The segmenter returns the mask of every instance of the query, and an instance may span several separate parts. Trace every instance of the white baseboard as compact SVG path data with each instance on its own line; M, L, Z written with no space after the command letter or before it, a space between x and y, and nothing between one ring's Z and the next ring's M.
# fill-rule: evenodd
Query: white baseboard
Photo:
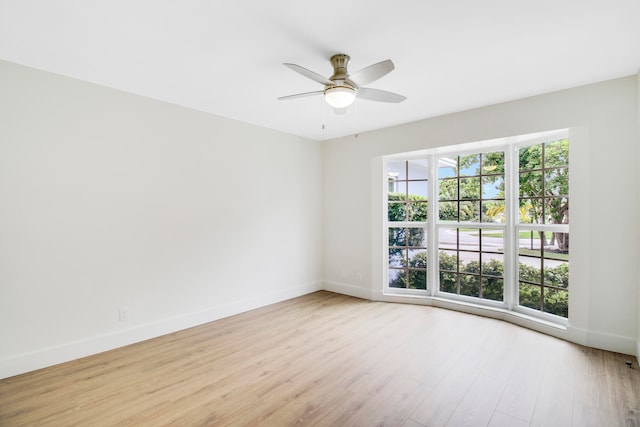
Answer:
M371 289L365 288L359 286L343 283L332 281L325 281L323 288L324 290L341 294L351 296L362 299L373 300L372 295Z
M9 377L88 356L178 331L282 301L324 289L321 282L313 282L253 297L216 306L203 310L133 327L115 332L100 335L7 358L0 361L0 379Z
M519 313L472 304L432 297L422 297L399 295L391 295L385 294L381 291L371 291L372 300L384 302L403 303L422 305L426 305L458 311L471 314L498 319L578 344L619 353L636 356L640 366L640 341L632 338L612 334L586 330L570 326L564 327L542 321ZM326 290L367 299L367 289L361 289L360 295L351 295L356 287L343 284L331 288L325 287ZM343 289L350 292L342 292Z

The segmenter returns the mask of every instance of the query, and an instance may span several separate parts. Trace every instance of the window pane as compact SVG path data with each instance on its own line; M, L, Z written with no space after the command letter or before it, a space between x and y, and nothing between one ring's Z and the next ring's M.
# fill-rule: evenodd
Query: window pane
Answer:
M428 176L428 161L425 159L419 159L417 160L412 160L408 161L408 180L427 180Z
M545 167L549 167L562 166L568 165L569 158L568 155L569 145L568 140L564 139L564 140L557 141L545 144Z
M457 158L452 158L447 157L439 159L438 170L438 178L442 178L453 177L457 176Z
M427 254L426 250L422 249L410 249L408 251L409 267L414 268L427 269Z
M479 262L480 258L480 254L476 252L459 251L460 267L460 271L463 272L479 274L480 272L480 264Z
M457 271L457 262L458 264L457 253L454 251L439 251L439 269L449 271Z
M406 264L406 250L402 249L394 248L389 250L389 266L396 268L403 268Z
M439 213L439 219L442 221L458 221L458 202L440 202L438 207Z
M488 177L482 177L482 199L489 199L504 198L504 178L501 176L492 176Z
M528 198L521 198L519 204L520 205L519 212L519 223L543 223L543 216L542 199L536 198L526 199Z
M459 216L459 221L464 222L480 222L480 201L465 201L460 203Z
M569 224L569 209L568 198L564 197L552 197L545 200L546 223L563 224Z
M490 222L503 223L506 221L505 210L505 202L501 200L496 201L482 201L482 222Z
M483 155L483 166L482 173L486 175L491 174L504 174L504 152L493 152L491 153L487 153Z
M406 209L406 203L396 203L388 202L388 221L405 221L407 216Z
M452 293L456 294L458 293L457 284L457 277L458 277L457 273L447 272L441 270L439 275L440 281L440 291Z
M520 197L539 197L543 195L543 183L542 176L543 176L541 171L535 171L533 172L521 173L519 179Z
M480 177L474 177L472 178L460 178L460 199L470 199L475 200L480 199Z
M388 200L391 201L406 200L406 195L407 185L405 181L389 181L388 186L389 186L388 193Z
M540 286L533 285L526 283L520 282L519 289L519 305L539 310L541 309L541 290Z
M393 179L398 180L407 180L406 173L406 161L391 161L387 163L387 176Z
M545 195L552 195L556 196L561 195L568 195L568 169L549 169L545 171Z
M427 277L426 270L409 270L409 277L408 288L426 290L427 288Z
M389 234L388 232L389 240L389 246L406 246L407 234L407 229L403 228L389 228Z
M482 285L482 298L488 299L496 301L503 301L504 291L504 286L503 279L499 278L487 277L482 277L481 281Z
M480 276L475 276L463 274L460 274L460 295L475 297L480 297Z
M549 288L544 288L544 294L543 311L549 313L564 317L568 317L568 292L565 290L561 290Z
M480 174L480 154L472 154L474 155L460 156L460 176L474 176Z
M427 202L417 202L413 203L408 203L407 208L407 221L423 222L427 221L428 215L428 206Z
M525 170L529 170L538 169L542 167L542 144L524 147L519 150L519 168L521 171Z
M393 269L389 268L389 287L400 288L406 288L406 270Z
M408 239L407 246L414 247L426 247L426 234L424 228L408 228Z
M408 193L411 199L411 195L416 197L415 201L418 198L425 200L427 199L428 181L411 181L407 183L408 187Z
M458 200L458 179L445 179L443 180L439 180L439 200Z
M504 258L503 254L500 254L484 252L482 254L482 275L484 276L503 277L504 273Z

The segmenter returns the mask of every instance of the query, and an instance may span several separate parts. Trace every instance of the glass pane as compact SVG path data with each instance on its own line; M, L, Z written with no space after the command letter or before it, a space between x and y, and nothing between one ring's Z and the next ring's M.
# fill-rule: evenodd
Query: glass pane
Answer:
M568 289L569 283L569 264L565 262L561 262L550 260L545 259L544 277L545 285L559 287L563 288Z
M545 195L568 195L569 189L569 180L568 169L550 169L545 171Z
M504 258L503 254L501 254L482 252L482 276L488 276L503 277L504 271ZM484 248L484 241L483 246Z
M407 180L406 173L406 161L391 161L387 163L387 176L395 180Z
M519 305L539 310L541 309L541 295L540 286L538 286L520 282L519 287Z
M478 276L466 275L460 274L460 295L470 296L475 297L480 297L480 277Z
M544 300L543 311L549 313L564 317L568 317L568 292L565 290L560 290L548 288L544 288Z
M408 239L407 246L414 247L426 247L426 234L425 229L421 228L408 228Z
M406 195L407 183L404 181L389 181L388 186L388 200L391 201L406 200Z
M519 259L519 280L531 282L535 283L540 284L542 279L541 268L541 258L526 257L520 256Z
M545 259L552 259L562 261L569 261L569 233L557 233L547 232L545 235L546 239L546 243L544 254Z
M458 221L458 202L440 202L438 206L439 214L439 219L442 221Z
M458 200L458 179L444 179L439 181L439 200Z
M564 140L557 141L545 144L545 167L550 167L563 166L568 165L569 159L568 155L569 153L569 144L568 140L564 139Z
M388 202L388 221L406 221L406 203L396 203Z
M519 179L519 191L520 197L541 197L543 193L542 171L535 171L533 172L521 173Z
M504 152L495 152L483 154L483 167L482 172L484 175L493 174L504 174Z
M476 252L472 252L460 251L459 254L460 267L460 271L463 272L479 274L480 272L480 264L479 262L480 258L480 254Z
M474 199L472 200L480 199L480 177L474 177L472 178L460 178L460 199Z
M473 228L459 228L459 240L460 248L465 250L469 250L480 251L480 241L479 236L481 230Z
M454 177L457 176L457 157L443 157L438 160L438 178Z
M543 223L542 199L534 198L530 199L524 198L520 198L519 218L519 222L524 224L525 223Z
M389 287L400 288L406 288L406 271L398 269L393 269L389 268Z
M488 299L496 301L503 301L504 289L503 279L499 278L488 277L484 277L481 279L482 287L482 298Z
M464 156L460 156L460 176L474 176L480 174L480 154L474 154L472 155Z
M440 279L440 291L452 293L457 294L457 274L450 272L440 271L439 275Z
M415 249L408 250L409 262L409 267L414 268L427 269L427 251L422 249L419 250Z
M389 238L389 246L406 246L407 229L403 228L389 228L388 236Z
M409 279L408 287L412 289L418 289L427 290L427 277L426 270L409 270Z
M500 176L493 176L489 177L482 177L482 199L489 199L504 198L504 177Z
M447 228L439 228L439 249L451 249L456 250L457 246L458 236L457 229Z
M480 222L480 201L465 201L460 203L459 221L464 222Z
M545 199L545 203L546 223L563 224L569 224L569 207L568 198L564 197L553 197Z
M413 180L421 179L422 180L426 180L428 177L428 163L427 159L419 159L417 160L412 160L408 161L408 179Z
M455 251L439 251L439 269L449 271L457 271L457 265L458 259Z
M488 222L503 223L506 221L505 210L505 202L501 200L497 201L492 201L482 202L482 222Z
M401 268L406 266L406 250L402 249L395 248L393 249L389 249L389 267Z
M542 144L524 147L519 150L519 169L522 171L527 170L538 169L542 167Z
M428 181L411 181L407 183L408 185L408 192L410 200L421 200L419 199L425 200L427 199Z
M428 213L428 205L426 201L423 202L408 203L407 208L407 220L410 221L422 222L427 221Z

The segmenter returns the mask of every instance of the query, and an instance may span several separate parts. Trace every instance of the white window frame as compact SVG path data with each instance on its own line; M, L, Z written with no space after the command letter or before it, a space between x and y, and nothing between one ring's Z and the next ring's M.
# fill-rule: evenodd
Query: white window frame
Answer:
M566 326L568 322L566 318L519 305L519 277L516 239L521 229L552 231L569 233L569 224L520 224L518 212L519 202L519 148L569 137L569 128L541 133L437 148L414 153L397 154L384 157L382 162L384 180L383 203L384 214L383 219L383 294L393 296L410 296L420 298L438 298L456 302L466 303L507 310L552 323ZM505 164L505 223L459 222L439 221L438 190L438 163L441 158L464 155L503 151ZM504 265L503 276L504 290L503 301L497 301L448 293L439 291L439 261L438 236L441 228L461 228L495 229L504 231ZM388 184L387 169L389 161L408 161L417 159L428 159L428 219L424 222L393 222L388 220ZM427 238L427 290L395 288L389 286L389 249L388 229L401 227L410 228L424 228Z

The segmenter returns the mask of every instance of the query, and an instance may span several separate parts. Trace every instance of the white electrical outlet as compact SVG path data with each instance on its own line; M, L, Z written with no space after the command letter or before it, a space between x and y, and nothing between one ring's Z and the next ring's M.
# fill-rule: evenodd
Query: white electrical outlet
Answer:
M127 322L129 317L129 312L128 308L120 308L119 311L119 322Z

